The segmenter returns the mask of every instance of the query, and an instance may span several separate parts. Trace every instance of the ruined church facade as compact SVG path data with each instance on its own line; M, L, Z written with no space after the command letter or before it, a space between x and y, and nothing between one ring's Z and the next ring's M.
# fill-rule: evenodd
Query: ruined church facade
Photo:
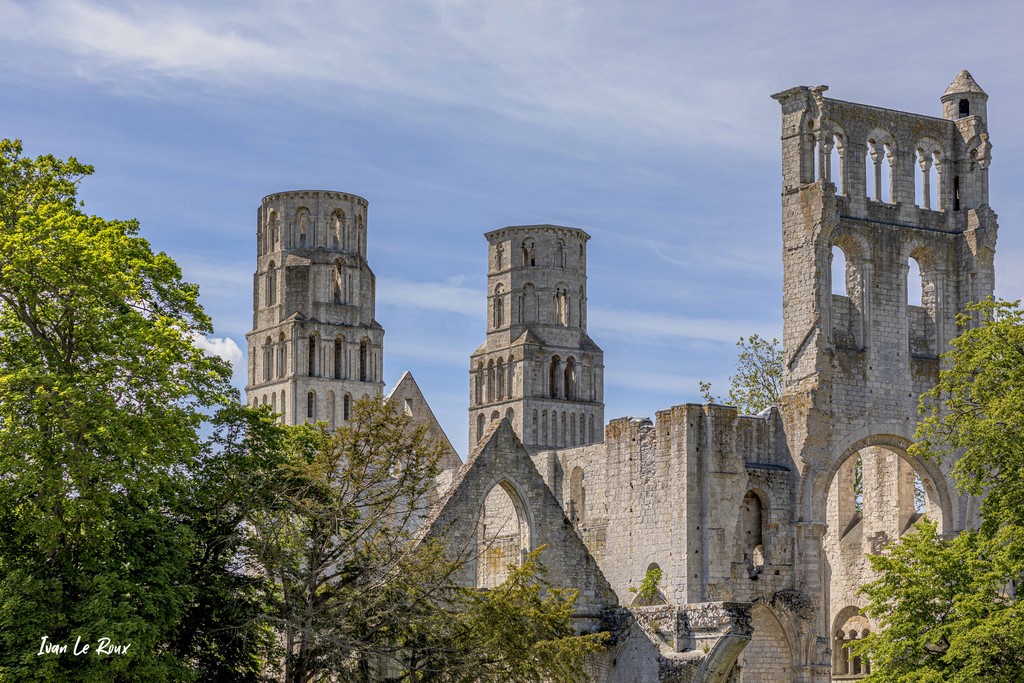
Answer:
M486 341L470 356L468 422L471 452L462 467L450 469L425 530L466 560L459 579L472 586L493 587L526 552L543 545L549 583L580 590L576 617L580 631L608 629L613 640L589 665L593 682L665 682L820 683L864 677L871 667L843 647L873 629L855 589L872 577L864 554L879 552L926 514L949 536L977 524L977 500L957 493L947 463L923 462L910 456L919 396L936 384L943 350L959 332L955 315L993 292L996 217L988 203L987 95L964 70L941 96L941 116L912 114L828 98L825 86L793 88L772 96L781 106L784 389L778 404L759 415L743 415L730 406L687 404L670 407L649 418L618 418L604 425L603 354L586 330L586 233L576 228L547 225L512 226L488 233L488 316ZM662 576L653 595L641 596L636 590L654 569ZM250 378L250 401L262 385Z

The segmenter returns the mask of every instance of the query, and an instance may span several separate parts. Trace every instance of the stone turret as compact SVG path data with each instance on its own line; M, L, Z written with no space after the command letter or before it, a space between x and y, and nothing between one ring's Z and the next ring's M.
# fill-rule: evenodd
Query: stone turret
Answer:
M528 449L572 446L603 441L603 351L587 336L586 244L590 236L580 229L550 225L506 227L486 234L489 245L487 341L471 355L470 380L470 443L475 445L491 422L505 417Z
M247 334L249 357L247 396L252 405L271 405L287 425L322 419L333 427L348 419L352 401L382 393L383 328L375 320L375 279L366 259L367 232L366 227L367 201L355 195L330 191L293 191L265 196L257 214L257 265L253 287L253 330Z

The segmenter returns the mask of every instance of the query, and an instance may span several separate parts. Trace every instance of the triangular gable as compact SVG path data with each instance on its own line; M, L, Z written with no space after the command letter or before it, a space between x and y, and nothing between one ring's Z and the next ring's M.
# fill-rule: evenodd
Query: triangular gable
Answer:
M427 401L410 371L405 371L385 399L389 403L393 402L398 410L405 412L412 417L414 423L426 425L428 436L438 440L444 446L445 452L442 456L440 464L442 471L450 471L453 477L456 470L461 467L462 462L443 429L433 413Z
M576 608L577 618L597 618L603 608L619 604L617 597L592 556L565 515L563 509L543 479L507 419L491 423L480 443L460 470L451 487L428 519L423 533L426 538L442 538L451 557L464 557L468 559L456 578L465 585L476 585L476 546L479 516L487 496L495 486L502 485L515 491L522 503L529 530L531 550L546 544L541 560L548 570L544 578L555 588L577 588L579 592Z

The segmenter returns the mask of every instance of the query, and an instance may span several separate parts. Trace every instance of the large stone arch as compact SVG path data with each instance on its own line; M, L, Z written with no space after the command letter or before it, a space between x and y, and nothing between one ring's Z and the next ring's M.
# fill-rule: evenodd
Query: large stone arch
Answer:
M762 603L756 603L751 610L752 635L750 641L739 655L737 662L739 670L738 683L791 683L795 678L794 651L795 651L793 634L789 633L782 619L777 616L772 608Z
M880 447L894 451L917 471L935 483L937 502L942 512L942 533L950 533L961 527L959 510L954 507L950 480L941 468L933 461L925 461L909 455L908 450L914 440L906 433L914 427L896 423L870 425L857 430L835 444L831 450L829 461L823 466L805 468L801 478L799 497L802 519L818 523L824 523L829 487L840 467L852 456L865 448Z
M534 525L532 511L521 493L522 487L506 476L500 476L484 489L484 494L478 505L476 542L477 550L473 553L475 582L480 587L493 587L503 582L509 564L520 564L525 554L534 549L533 540Z

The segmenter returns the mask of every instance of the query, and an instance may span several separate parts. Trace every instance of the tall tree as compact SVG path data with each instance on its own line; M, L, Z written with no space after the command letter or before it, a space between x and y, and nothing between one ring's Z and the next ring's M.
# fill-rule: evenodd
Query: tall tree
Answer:
M767 340L755 334L745 339L741 337L736 344L739 350L735 374L730 377L730 386L727 399L716 398L711 394L711 382L699 381L699 388L705 401L712 403L727 403L736 407L742 412L748 414L756 414L777 403L782 391L783 363L783 352L777 339Z
M1024 579L1024 502L1019 473L1024 470L1024 315L1016 303L988 300L973 305L958 320L965 332L953 342L936 387L921 399L921 420L911 454L935 460L957 458L953 473L962 493L981 497L982 526L950 540L940 537L933 522L926 521L870 561L880 577L863 589L869 601L865 612L883 627L855 645L853 650L870 658L872 671L868 681L989 681L1024 681L1024 605L1015 589Z
M305 683L322 680L466 683L519 681L560 683L577 680L583 656L599 647L600 636L574 636L571 615L576 592L546 588L536 552L502 585L487 593L458 585L452 578L462 559L446 558L443 544L425 542L417 535L427 511L428 492L434 487L441 446L426 439L425 431L391 405L372 399L356 403L351 421L333 433L316 426L293 427L286 461L282 465L273 503L252 519L252 553L266 579L269 624L280 634L278 653L286 683Z
M0 499L0 677L9 680L156 681L185 679L196 676L195 639L184 638L183 624L204 589L193 580L198 554L210 540L183 504L205 487L202 465L219 457L227 423L255 427L262 419L241 411L223 415L217 436L204 447L198 432L204 420L233 401L229 366L194 346L193 337L211 332L211 323L197 302L198 288L182 281L180 269L167 254L153 252L133 221L106 220L85 214L77 199L77 185L93 169L72 159L23 157L20 142L3 140L0 145ZM103 637L128 651L104 655L99 651ZM51 646L69 645L69 652L40 654L44 636ZM74 656L74 643L89 644L90 652ZM222 557L217 571L229 571L230 561ZM192 635L210 630L198 625Z

